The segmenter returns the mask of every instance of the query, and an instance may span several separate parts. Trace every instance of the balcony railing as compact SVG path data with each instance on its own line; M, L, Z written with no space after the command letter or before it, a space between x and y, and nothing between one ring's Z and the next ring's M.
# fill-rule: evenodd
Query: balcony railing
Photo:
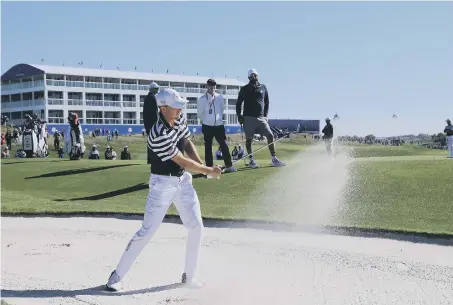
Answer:
M103 124L103 119L101 118L87 118L86 120L86 124Z
M68 105L72 105L83 106L84 104L84 100L80 99L68 99Z
M136 119L123 119L123 124L136 124Z
M104 102L103 106L108 107L121 107L121 102L119 101L108 101L104 100Z
M65 119L62 117L48 117L47 122L51 124L53 123L54 124L61 124L65 123Z
M117 118L104 118L104 124L121 124L121 119Z
M64 80L46 80L46 84L49 86L66 86L66 81Z
M126 101L128 102L123 101L122 104L123 107L136 107L137 103L134 101Z
M48 105L64 105L65 103L64 104L64 99L48 99L47 102Z
M3 93L7 91L19 90L23 89L39 87L44 87L44 80L35 80L37 81L19 82L21 83L7 84L1 85L1 90Z
M92 88L97 89L113 89L120 90L143 91L149 91L149 85L126 84L114 83L87 82L81 81L49 80L48 78L45 83L47 86L70 87ZM11 84L2 85L2 91L6 91L24 89L29 88L40 87L44 86L44 80L37 80L39 81L17 83ZM197 88L171 87L181 93L186 93L201 94L206 92L207 89ZM237 95L240 89L226 89L216 88L217 93L227 95ZM168 88L168 86L161 86L161 88Z
M139 103L136 101L121 101L99 100L92 100L72 99L64 100L66 99L48 98L50 99L24 100L23 101L5 102L1 103L2 109L21 108L30 108L47 105L52 106L71 106L104 107L127 108L136 108L142 109L144 102ZM193 103L187 104L187 109L192 111L197 109L197 104ZM226 112L235 111L236 107L235 105L228 105L226 108Z
M84 82L82 81L66 81L66 86L69 87L84 87Z
M86 106L95 106L99 107L100 106L102 107L103 105L103 101L101 100L86 100Z
M204 92L205 91L203 88L203 90L199 88L185 88L185 92L188 93L201 93L202 90Z
M196 119L188 119L187 122L188 125L198 125L198 120Z
M11 108L33 107L45 105L45 102L47 102L43 99L39 99L35 100L29 100L17 101L1 103L1 107L2 109Z

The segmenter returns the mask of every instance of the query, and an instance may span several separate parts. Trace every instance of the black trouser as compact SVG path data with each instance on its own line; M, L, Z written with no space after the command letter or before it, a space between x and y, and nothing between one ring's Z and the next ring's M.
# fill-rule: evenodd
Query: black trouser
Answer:
M220 147L223 155L225 166L229 167L232 166L231 156L226 142L226 136L225 129L223 125L219 126L209 126L202 124L202 131L204 136L205 150L205 160L206 166L213 166L212 144L214 136Z

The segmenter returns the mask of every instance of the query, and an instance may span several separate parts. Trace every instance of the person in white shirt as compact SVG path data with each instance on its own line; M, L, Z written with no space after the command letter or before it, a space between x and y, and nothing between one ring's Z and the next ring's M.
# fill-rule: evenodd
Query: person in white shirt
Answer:
M88 159L100 159L100 155L98 150L97 149L97 145L95 144L93 144L92 149L88 154Z
M225 100L223 96L215 92L216 86L216 81L212 78L207 81L207 92L200 97L197 102L197 111L198 117L202 125L202 131L204 136L205 154L205 160L206 166L211 167L213 166L213 156L212 149L213 139L214 137L220 146L224 159L225 167L225 172L234 172L238 170L233 167L231 157L228 146L226 141L227 139L223 121L223 116L225 108Z
M216 160L223 160L223 155L220 147L219 147L215 154L216 154Z
M242 146L240 144L238 147L238 159L239 159L243 158L244 154L244 150Z

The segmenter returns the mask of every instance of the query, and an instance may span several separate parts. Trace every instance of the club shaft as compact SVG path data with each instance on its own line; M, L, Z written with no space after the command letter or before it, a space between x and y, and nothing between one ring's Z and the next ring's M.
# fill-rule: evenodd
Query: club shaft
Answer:
M277 139L270 143L261 147L256 150L251 152L251 153L246 155L240 159L234 161L234 162L231 163L234 164L244 159L245 159L250 156L262 150L279 141L284 138L285 138L283 135L282 137ZM290 135L292 134L291 132Z

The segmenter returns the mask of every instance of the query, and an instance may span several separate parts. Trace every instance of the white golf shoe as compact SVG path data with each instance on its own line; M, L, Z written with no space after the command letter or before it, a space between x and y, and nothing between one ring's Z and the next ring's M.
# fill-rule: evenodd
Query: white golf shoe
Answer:
M286 166L286 163L282 161L278 160L278 158L274 156L273 158L272 156L272 161L271 166L275 167L279 167Z
M116 271L113 271L110 276L108 280L106 285L106 289L107 291L116 292L121 291L123 288L122 284L121 279L116 273Z
M259 166L254 159L250 159L249 166L250 168L254 169L259 167Z

